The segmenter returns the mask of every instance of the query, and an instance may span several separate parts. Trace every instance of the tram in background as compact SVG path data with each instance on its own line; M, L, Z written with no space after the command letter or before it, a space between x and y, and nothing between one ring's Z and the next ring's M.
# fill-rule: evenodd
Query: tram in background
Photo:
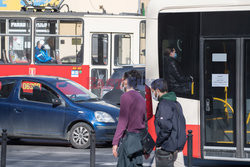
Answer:
M63 77L71 79L79 83L97 95L100 95L102 86L111 75L114 69L126 65L141 64L145 64L145 17L129 14L113 14L65 12L37 12L22 11L18 12L0 12L0 64L1 76L12 75L49 75ZM35 49L37 42L42 40L45 42L44 47L48 54L55 60L54 63L36 63L35 58Z
M167 48L175 48L178 56L176 59L179 63L185 75L191 75L194 79L194 83L188 92L176 92L178 101L181 103L186 120L187 126L187 130L193 130L193 156L197 158L210 159L244 161L250 161L250 54L250 24L249 20L250 14L250 0L241 1L213 0L208 1L192 0L188 1L182 0L169 1L161 0L151 0L148 6L146 22L147 22L146 41L147 54L146 55L146 79L148 86L154 79L161 78L167 78L166 68L167 60L164 51ZM154 111L157 104L151 98L147 98L147 108ZM151 97L150 91L146 91L146 97ZM186 155L186 148L183 153Z

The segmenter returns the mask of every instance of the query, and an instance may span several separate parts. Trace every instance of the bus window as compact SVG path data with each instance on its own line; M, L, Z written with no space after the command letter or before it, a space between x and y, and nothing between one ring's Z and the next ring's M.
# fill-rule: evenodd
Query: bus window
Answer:
M76 20L37 20L36 25L35 44L36 42L35 55L36 58L36 53L39 53L38 45L37 45L39 41L45 41L42 48L48 58L48 61L40 61L35 58L36 63L43 64L41 63L64 64L81 64L83 60L83 40L82 31L83 25L82 21Z
M199 87L199 34L197 18L198 20L200 15L183 13L178 14L160 14L159 17L159 67L160 77L164 78L168 81L169 91L173 91L180 97L185 97L198 99L199 97L198 93Z
M140 55L139 60L140 58L140 64L145 64L146 47L146 21L142 21L140 24L140 52L139 50Z
M115 50L114 60L114 64L117 66L118 65L126 65L131 64L131 36L127 34L122 34L124 35L115 35L114 42L115 46L114 50Z
M30 28L31 30L30 24L30 20L12 19L8 20L2 19L1 21L0 19L1 39L0 44L1 56L0 63L3 64L26 64L30 62L31 56L31 39ZM5 26L8 21L8 27Z
M93 34L92 37L92 58L91 56L92 61L92 65L107 65L108 63L108 35L106 34Z

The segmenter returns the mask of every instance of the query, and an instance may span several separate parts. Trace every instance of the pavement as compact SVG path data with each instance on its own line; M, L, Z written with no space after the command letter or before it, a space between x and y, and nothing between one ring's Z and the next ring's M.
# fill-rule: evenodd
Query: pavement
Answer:
M7 155L6 166L9 167L70 167L90 167L90 149L75 149L70 146L68 142L55 140L41 140L23 139L17 142L8 142L7 149ZM112 146L109 144L101 144L97 145L96 152L96 156L95 167L104 167L106 166L111 167L115 167L117 162L117 158L113 157L112 152ZM148 160L144 160L144 167L150 167L153 160L154 153L150 157Z

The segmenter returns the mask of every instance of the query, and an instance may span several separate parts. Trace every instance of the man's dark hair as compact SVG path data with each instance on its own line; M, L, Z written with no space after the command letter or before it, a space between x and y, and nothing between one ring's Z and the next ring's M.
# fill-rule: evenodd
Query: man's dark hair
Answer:
M124 74L123 78L128 80L128 86L134 88L134 90L137 86L137 85L141 78L140 73L136 70L131 70L129 71L124 73Z
M171 52L173 52L175 49L173 47L169 47L164 50L164 54L165 56L169 56Z
M163 93L164 92L168 92L168 88L167 81L163 79L158 79L154 80L151 84L151 88L155 90L158 89Z

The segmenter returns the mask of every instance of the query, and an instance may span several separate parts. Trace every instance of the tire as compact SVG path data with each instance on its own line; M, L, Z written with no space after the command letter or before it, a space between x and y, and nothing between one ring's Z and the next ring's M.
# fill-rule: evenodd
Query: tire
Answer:
M90 145L90 134L93 129L90 125L89 125L85 123L81 122L76 124L70 129L70 134L69 138L70 142L74 148L80 149L84 149L89 147Z

